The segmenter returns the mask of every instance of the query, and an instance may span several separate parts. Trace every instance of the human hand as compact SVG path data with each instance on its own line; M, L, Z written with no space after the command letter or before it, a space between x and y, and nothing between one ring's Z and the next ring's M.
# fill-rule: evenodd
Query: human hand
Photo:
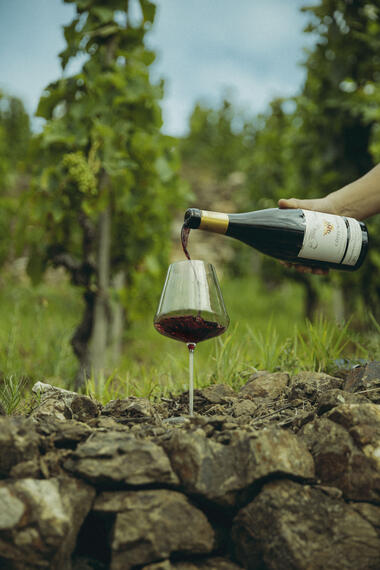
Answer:
M298 273L307 274L305 273L310 273L318 275L327 275L329 271L328 269L325 269L307 266L302 265L288 262L280 261L281 264L288 268L290 268L295 269Z
M335 209L333 203L327 198L304 200L300 200L295 198L285 199L279 199L278 204L279 208L288 209L286 208L296 209L298 208L308 210L318 211L328 213L335 213ZM280 263L286 267L295 269L298 273L310 273L318 275L327 275L329 270L327 269L318 268L294 263L285 262L281 261Z
M296 198L284 199L279 199L278 204L279 208L284 209L297 209L297 208L332 214L339 214L335 205L333 198L329 196L325 196L327 197L316 199L309 199L301 200Z

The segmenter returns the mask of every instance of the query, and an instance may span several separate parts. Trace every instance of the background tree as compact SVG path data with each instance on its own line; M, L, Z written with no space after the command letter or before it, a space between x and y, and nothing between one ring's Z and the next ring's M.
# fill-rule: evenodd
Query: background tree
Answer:
M297 99L297 118L302 122L300 144L297 149L300 180L293 192L299 196L321 196L341 187L363 175L379 161L380 77L380 8L374 2L342 0L322 0L318 6L306 9L311 16L311 21L306 31L318 35L317 43L306 60L307 78L302 94ZM379 296L380 292L379 269L379 237L380 221L378 217L368 222L371 239L371 249L363 268L354 274L336 274L333 279L341 284L347 315L352 313L358 301L362 302L379 317Z
M162 84L152 85L149 78L149 67L155 55L144 47L144 35L154 21L155 5L148 0L140 0L141 17L132 20L128 3L123 0L111 0L106 4L101 0L64 0L76 5L76 17L64 30L67 47L60 55L63 71L70 61L81 55L86 60L78 73L58 80L47 87L40 101L37 114L48 121L38 141L43 167L39 174L31 197L34 219L27 237L32 244L28 270L33 280L38 281L49 264L66 267L71 276L72 282L83 289L84 314L72 340L73 349L81 364L77 384L92 372L106 367L106 349L115 335L114 326L115 320L120 331L120 314L111 309L122 300L126 312L142 303L149 302L153 283L161 274L163 265L167 263L171 212L180 203L182 190L176 173L177 165L173 140L159 132L162 123L159 102L163 92Z
M24 230L25 218L22 207L22 197L28 183L28 157L31 138L30 119L20 99L5 94L0 91L0 267L7 261L12 260L17 253L21 253L20 233Z
M323 196L360 177L380 160L380 9L375 3L362 0L321 0L317 6L305 8L311 19L305 31L314 35L315 43L306 56L304 63L307 73L305 83L300 94L291 98L273 100L267 112L242 125L240 113L232 104L213 110L196 105L190 123L191 130L182 146L184 159L194 165L212 170L219 192L224 188L224 198L219 205L228 207L230 211L243 211L277 206L278 198L294 196L302 198ZM378 300L380 292L379 270L380 220L375 218L369 222L372 247L364 267L354 274L331 272L329 279L342 289L347 315L351 314L357 303L362 301L380 317ZM260 257L262 276L266 283L274 284L282 282L286 271L286 278L301 282L305 291L305 314L311 319L318 305L322 279L287 271L270 258ZM234 244L229 266L235 276L257 268L254 254L245 246ZM241 173L241 184L235 189L226 182L230 173L235 170ZM206 204L212 209L218 209L218 192L213 193L214 204ZM240 132L232 127L240 123Z

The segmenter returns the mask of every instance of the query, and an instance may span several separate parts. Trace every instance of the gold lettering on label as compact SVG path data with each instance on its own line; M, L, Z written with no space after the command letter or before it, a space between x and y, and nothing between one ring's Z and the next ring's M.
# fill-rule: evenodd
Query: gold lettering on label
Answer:
M332 223L326 220L324 220L323 223L324 223L323 236L330 234L334 229L334 227Z

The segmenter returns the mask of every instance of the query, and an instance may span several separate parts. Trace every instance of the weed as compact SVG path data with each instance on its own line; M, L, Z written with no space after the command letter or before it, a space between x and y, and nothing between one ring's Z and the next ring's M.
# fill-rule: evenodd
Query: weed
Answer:
M0 402L6 414L11 415L17 412L22 407L24 407L25 403L24 396L25 398L25 390L27 383L27 379L23 377L18 377L14 375L7 375L2 379L0 387Z

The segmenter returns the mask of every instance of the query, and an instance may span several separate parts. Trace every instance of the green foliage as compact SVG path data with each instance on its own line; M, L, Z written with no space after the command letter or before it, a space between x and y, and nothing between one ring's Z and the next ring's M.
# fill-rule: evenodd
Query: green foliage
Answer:
M32 288L27 280L21 283L3 272L3 279L0 290L0 370L5 377L28 378L28 386L39 380L44 381L48 378L52 379L52 383L67 383L74 375L76 364L69 340L73 333L82 305L79 292L73 287L69 287L66 279L58 275L48 284L41 284Z
M195 387L200 388L214 382L228 383L235 388L241 387L255 370L281 370L295 373L300 370L319 370L332 373L342 364L351 366L360 359L371 360L380 358L378 338L379 323L369 316L362 331L355 330L351 324L340 326L322 318L313 324L303 322L300 288L288 283L273 291L267 291L257 278L223 280L222 285L223 294L231 319L231 326L223 336L197 345L195 356ZM9 279L0 291L0 318L2 325L0 332L0 368L3 376L0 383L12 397L6 395L2 398L9 413L12 406L16 412L22 411L24 399L30 399L29 392L32 385L38 380L71 389L76 363L68 341L74 330L82 304L78 288L69 285L60 272L49 275L49 283L30 288L26 281L23 285ZM109 373L90 378L84 391L104 403L112 399L133 396L156 398L188 390L188 352L184 345L158 334L152 325L152 312L145 307L142 315L131 325L119 367ZM20 395L19 405L10 406L12 400L16 403ZM325 313L331 312L331 305L326 305ZM11 378L11 386L4 381Z
M68 47L60 54L63 69L74 56L85 54L88 58L79 74L59 80L49 85L40 101L37 114L48 120L40 141L46 160L46 165L36 188L38 216L49 231L44 253L38 248L38 255L48 261L50 251L66 251L78 256L83 233L78 230L78 216L84 216L93 222L100 211L109 206L113 211L112 272L122 267L127 270L127 280L131 288L143 268L150 278L155 278L168 250L167 229L169 215L180 202L183 191L177 177L178 160L175 156L174 140L160 134L161 114L158 102L162 95L162 85L150 84L148 67L154 56L145 49L143 43L144 35L154 19L154 5L147 1L140 2L143 16L141 22L134 28L129 22L125 1L115 1L105 7L103 2L92 0L87 2L76 2L78 15L64 31Z
M380 159L380 9L376 3L365 0L350 1L320 0L316 5L304 7L311 20L305 31L313 34L316 43L306 54L304 63L307 72L306 81L300 94L291 98L274 100L267 111L236 133L232 127L241 117L240 111L230 105L214 110L196 106L190 123L191 129L182 146L185 159L190 161L192 152L202 166L207 164L215 179L225 177L235 169L241 172L243 181L238 188L227 186L220 206L225 204L229 211L244 211L271 207L275 207L280 197L314 198L323 196L355 180L372 168ZM347 315L357 312L361 299L379 318L380 272L380 219L379 215L368 222L371 239L371 250L362 269L352 274L331 272L329 279L343 290ZM262 258L261 272L264 279L279 283L284 279L299 279L293 272L285 273L282 267L268 258ZM230 268L233 274L244 274L251 265L247 248L234 247ZM304 286L319 296L320 285L304 276ZM208 209L218 209L218 200L214 196L214 204L207 204Z
M13 173L17 169L22 170L24 163L28 153L31 134L29 117L20 99L6 95L0 91L0 165L6 161L9 174ZM5 190L7 179L1 176L0 181L0 189Z
M341 357L343 352L349 343L353 341L349 329L349 322L342 326L333 323L325 318L319 317L313 325L310 321L306 321L306 333L298 335L299 345L299 352L303 357L304 361L307 354L307 365L303 368L328 372L337 367L336 363Z
M380 114L379 110L380 46L380 8L373 3L361 0L357 2L337 2L330 0L321 0L318 6L307 9L312 18L307 31L318 34L318 41L305 62L308 73L303 92L297 100L296 116L301 122L300 132L302 147L299 147L298 160L303 162L300 184L295 188L295 194L304 197L322 195L339 188L363 175L379 160L378 147ZM379 261L376 256L380 246L380 221L378 217L368 222L371 239L371 251L362 269L353 275L335 275L335 280L340 282L345 295L347 313L352 315L360 298L378 315L380 283L379 278Z
M245 154L255 134L255 127L242 110L238 110L231 100L225 98L216 109L197 103L194 108L189 123L189 134L181 140L181 155L186 162L190 163L192 167L199 169L211 169L218 182L222 181L230 174L240 170L244 165Z
M253 364L251 356L247 358L247 337L239 331L238 323L227 334L217 339L214 344L214 349L211 361L211 367L212 373L208 375L207 380L203 379L203 384L214 383L227 383L235 388L239 388L250 375L257 370ZM201 382L198 381L198 387Z
M25 377L18 377L14 375L10 375L2 378L0 386L0 402L6 414L8 415L25 413L32 404L32 397L26 394L27 380Z
M90 315L101 296L111 294L114 300L122 303L129 319L137 317L142 304L152 303L152 299L168 260L170 245L170 221L176 209L182 204L186 189L178 177L179 166L175 140L161 133L162 124L160 103L163 93L163 83L151 84L148 68L155 55L144 47L144 37L154 21L155 5L147 0L139 0L141 16L139 21L131 20L128 2L113 0L105 6L103 0L66 0L76 5L76 16L64 30L66 46L60 55L63 70L77 55L84 58L82 69L74 75L63 77L47 86L40 100L37 115L46 119L44 130L35 143L39 157L34 186L29 198L30 220L25 239L31 244L28 271L34 283L40 280L49 264L62 265L70 272L73 283L84 287L84 297L87 304L82 323L78 329L82 331L81 343L89 344L96 317ZM126 289L111 292L112 280L122 270ZM106 214L110 220L110 238L104 234L102 223ZM109 282L100 284L100 275L106 265ZM107 249L107 262L100 252L102 247Z
M25 223L25 217L26 213L20 200L23 191L28 179L27 170L27 161L31 134L28 114L27 114L21 101L17 98L8 96L0 91L0 267L15 255L19 240L20 230Z

